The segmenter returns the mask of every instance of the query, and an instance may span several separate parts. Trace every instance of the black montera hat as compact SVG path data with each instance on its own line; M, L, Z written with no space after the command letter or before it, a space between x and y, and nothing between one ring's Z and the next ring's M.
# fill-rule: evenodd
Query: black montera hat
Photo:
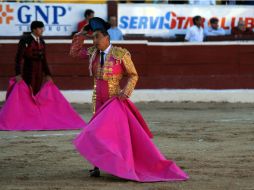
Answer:
M89 21L89 24L83 28L87 31L92 30L93 32L97 30L101 30L106 31L111 27L109 23L105 21L101 18L97 17L93 17L95 18L91 18Z

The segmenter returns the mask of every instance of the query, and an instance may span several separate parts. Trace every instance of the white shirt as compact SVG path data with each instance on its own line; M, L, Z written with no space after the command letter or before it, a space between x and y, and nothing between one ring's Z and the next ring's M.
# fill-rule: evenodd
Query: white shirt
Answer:
M202 27L200 27L200 28L195 25L191 26L193 27L188 28L185 38L185 40L189 41L190 42L203 42L204 36L204 32Z
M225 31L221 28L219 28L216 30L211 27L206 27L208 28L205 28L204 32L205 36L218 36L225 35Z
M189 0L189 4L194 5L216 5L216 0Z
M104 62L106 58L106 57L110 50L112 45L110 44L107 49L103 51L104 53ZM101 50L100 53L102 52Z
M110 36L110 40L114 41L117 40L123 40L123 36L121 30L116 27L114 28L110 28L108 31L108 32Z
M34 38L36 42L40 43L40 38L35 36L32 32L31 34L33 38Z

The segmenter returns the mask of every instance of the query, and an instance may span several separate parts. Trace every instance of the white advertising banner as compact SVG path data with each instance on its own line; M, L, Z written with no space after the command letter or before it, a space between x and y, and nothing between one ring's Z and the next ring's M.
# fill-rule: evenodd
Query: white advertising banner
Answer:
M219 19L219 26L223 28L228 35L230 32L232 27L237 25L239 19L245 20L247 27L254 28L254 6L206 6L184 5L152 4L140 4L136 5L130 4L118 4L118 26L124 34L144 34L148 36L165 36L163 37L175 36L175 34L186 34L186 29L192 25L192 17L199 15L203 17L204 23L203 22L204 27L207 27L210 19L211 18L215 17Z
M0 36L18 36L25 32L30 31L30 25L32 21L37 20L42 21L45 25L45 31L44 35L49 36L70 36L73 32L77 31L77 24L84 19L84 13L86 9L91 9L95 12L95 16L105 19L107 18L107 8L106 4L66 4L58 3L60 4L52 3L0 3Z

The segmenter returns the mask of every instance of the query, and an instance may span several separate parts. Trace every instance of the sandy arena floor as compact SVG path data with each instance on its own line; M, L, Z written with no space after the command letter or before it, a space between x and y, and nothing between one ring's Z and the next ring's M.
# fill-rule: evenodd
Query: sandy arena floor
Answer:
M82 158L75 150L71 142L79 131L54 131L50 132L46 131L34 132L14 132L0 131L0 190L7 190L106 190L254 190L254 104L203 103L151 103L141 103L137 104L155 136L154 141L167 158L172 159L190 175L190 180L182 182L140 183L123 180L105 173L99 178L95 179L88 176L88 171L91 167L89 163ZM91 116L90 105L86 104L82 105L75 104L74 106L87 122Z

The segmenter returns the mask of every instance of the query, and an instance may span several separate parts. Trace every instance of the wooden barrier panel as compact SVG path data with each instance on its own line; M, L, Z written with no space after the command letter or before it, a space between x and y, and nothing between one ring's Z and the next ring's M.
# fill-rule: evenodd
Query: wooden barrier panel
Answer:
M254 89L254 42L229 42L221 43L208 42L199 44L179 43L141 43L128 41L113 45L125 47L131 52L132 58L140 77L137 86L140 89L156 89L160 88L177 89L188 89L192 88L199 89ZM92 89L92 79L89 75L88 68L88 59L83 60L70 57L69 55L70 41L61 43L61 40L48 41L47 46L47 53L49 65L52 72L55 83L62 89L66 90L87 89ZM14 75L14 63L17 45L16 40L8 42L0 39L0 90L6 90L9 78ZM86 46L89 47L91 43Z

